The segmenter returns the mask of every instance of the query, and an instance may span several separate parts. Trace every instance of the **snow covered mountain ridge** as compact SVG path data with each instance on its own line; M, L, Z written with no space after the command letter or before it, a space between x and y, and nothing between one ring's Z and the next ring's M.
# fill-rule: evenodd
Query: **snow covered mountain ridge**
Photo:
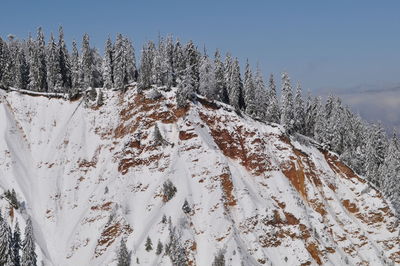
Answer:
M239 115L231 106L217 102L211 102L200 96L186 107L176 107L176 88L138 91L135 85L123 92L102 90L104 100L101 106L86 106L82 100L71 101L0 91L0 131L3 136L0 140L0 187L3 192L14 189L21 207L17 209L5 198L0 200L2 215L12 227L17 219L23 229L28 216L32 221L39 263L43 261L44 265L117 265L117 255L122 238L130 254L131 265L210 265L215 262L231 265L384 265L400 263L399 226L393 210L382 194L338 159L338 155L319 148L309 139L300 135L289 137L281 126L256 121L245 115Z

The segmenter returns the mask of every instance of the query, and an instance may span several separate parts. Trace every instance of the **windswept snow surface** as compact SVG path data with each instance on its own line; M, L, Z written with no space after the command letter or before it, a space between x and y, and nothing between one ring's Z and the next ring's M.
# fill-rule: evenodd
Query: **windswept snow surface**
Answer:
M175 89L168 92L162 91L163 97L156 100L146 97L150 91L138 94L133 86L125 92L104 91L104 105L100 107L85 107L81 100L71 101L24 95L14 92L0 92L0 192L14 188L23 206L7 219L13 224L17 219L23 228L28 217L32 218L39 259L46 265L116 265L116 254L121 238L126 238L128 250L132 252L132 264L151 265L172 265L169 257L163 253L156 256L155 249L159 239L164 245L168 242L169 224L161 222L164 213L178 230L189 261L195 265L211 265L217 252L224 252L226 265L314 265L342 265L348 263L354 265L385 265L392 262L400 263L399 228L392 210L381 194L339 161L336 155L316 148L301 137L294 140L286 137L279 125L268 125L237 114L228 105L211 103L202 98L185 109L175 109ZM162 193L162 184L170 179L177 189L176 195L166 203ZM164 145L156 145L152 134L157 123L165 140ZM2 213L10 213L11 207L4 199L0 200ZM152 241L154 250L146 252L144 244L148 235ZM192 211L186 214L181 208L186 198Z

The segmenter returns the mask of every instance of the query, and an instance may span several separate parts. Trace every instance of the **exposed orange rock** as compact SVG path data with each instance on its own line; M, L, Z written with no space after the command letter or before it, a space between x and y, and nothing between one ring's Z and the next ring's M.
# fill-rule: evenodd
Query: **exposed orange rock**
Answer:
M182 140L187 140L191 139L198 136L197 135L197 134L190 132L183 131L179 131L179 139Z
M343 206L350 212L352 213L356 213L360 211L359 210L355 203L351 203L350 200L346 200L348 199L342 201Z
M121 225L121 223L117 222L107 225L102 232L100 237L98 240L95 250L95 257L97 257L101 256L104 252L122 233L126 234L130 234L133 230L131 229L129 225Z
M220 175L221 185L224 193L225 199L225 203L224 201L225 206L235 206L236 204L236 200L233 194L233 185L231 177L229 173L225 173Z
M91 210L94 210L99 211L97 210L109 211L113 208L112 207L113 202L107 202L101 205L96 205L91 207Z
M316 244L314 243L310 243L310 244L306 246L307 251L308 251L314 260L320 265L322 264L322 262L320 258L320 252Z

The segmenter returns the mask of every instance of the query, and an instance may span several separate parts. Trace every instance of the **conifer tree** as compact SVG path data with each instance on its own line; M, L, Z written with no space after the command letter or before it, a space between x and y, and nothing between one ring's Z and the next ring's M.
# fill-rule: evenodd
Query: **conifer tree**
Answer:
M23 89L27 89L27 88L29 81L29 68L26 56L24 51L21 47L18 50L16 61L15 85L18 88Z
M242 84L240 74L239 60L236 58L232 62L232 60L228 58L229 54L225 65L226 73L226 81L229 100L229 104L233 106L236 110L240 110L244 105L244 101L242 91Z
M192 211L189 204L187 200L185 199L184 203L182 207L183 212L187 214L188 214Z
M200 56L198 51L193 42L191 40L186 44L185 48L184 53L186 65L186 68L185 75L191 74L191 78L185 77L187 82L189 80L192 82L191 86L192 87L194 92L197 92L199 85L199 62Z
M13 255L12 257L13 265L16 266L20 266L20 257L21 239L21 235L19 226L18 222L16 222L13 235L12 242L12 251Z
M13 264L12 260L13 256L12 245L12 235L11 230L5 219L5 218L0 217L0 265L8 266L12 266Z
M31 36L30 35L27 43L28 49L29 56L28 54L29 75L29 80L28 89L34 91L40 91L39 68L38 51L37 42L33 40Z
M152 243L152 242L149 236L148 236L146 240L145 246L145 250L148 252L152 250L153 250Z
M153 71L153 64L154 60L155 48L154 43L150 41L144 46L142 52L140 68L139 83L139 89L141 90L149 88L152 84L153 76L152 69Z
M156 255L160 255L163 251L163 245L159 239L157 244L156 251Z
M34 237L32 223L30 219L28 219L27 222L25 229L25 234L22 247L22 252L21 265L24 266L36 266L37 264L37 256L35 250L35 239Z
M70 62L69 55L66 44L64 38L64 34L62 26L60 26L59 29L59 37L58 42L59 56L58 60L59 60L58 64L60 68L61 77L62 81L61 87L65 89L66 88L70 88L71 86L71 75Z
M41 27L38 28L37 39L37 46L36 57L38 69L38 80L39 90L42 91L47 91L48 88L47 83L47 77L46 56L45 37Z
M122 237L121 239L120 246L119 248L117 260L117 266L130 266L130 255L127 249L125 240Z
M304 103L302 94L302 90L300 85L298 82L296 89L296 91L294 101L294 130L299 133L304 134L305 132L305 118Z
M81 62L81 73L82 79L81 83L84 88L86 89L90 87L94 87L93 73L94 65L92 50L90 47L89 38L89 36L86 32L83 37L82 43Z
M225 77L225 72L224 65L221 60L221 56L220 55L219 50L216 50L214 58L215 74L214 73L215 78L216 94L216 99L220 101L225 103L229 103L229 100L226 88Z
M173 58L174 79L175 85L179 84L182 80L186 67L185 57L184 55L184 51L181 44L179 40L177 40L174 47Z
M281 117L280 121L282 126L290 133L293 131L294 127L293 101L293 95L292 88L290 83L290 79L287 73L283 73L282 76L282 87L281 106L282 104L281 113Z
M212 100L217 98L216 84L215 75L215 71L213 63L207 55L204 55L201 60L200 63L199 76L200 74L199 87L199 93L207 98Z
M269 102L269 97L260 68L257 65L257 69L254 80L255 94L254 98L256 103L257 111L258 118L264 121L268 121L267 118L268 118Z
M104 87L108 89L112 88L114 85L113 65L114 63L114 51L112 42L110 37L108 37L108 38L105 45L105 49L103 63L103 73Z
M128 83L132 82L137 81L137 73L136 60L134 47L132 43L132 41L127 38L124 38L125 47L126 65L126 79Z
M244 79L243 85L244 103L244 107L247 113L251 116L255 117L256 110L255 95L255 89L252 71L249 64L248 60L247 60L245 68Z
M7 64L7 60L5 54L6 43L0 36L0 82L2 81L3 73L4 75L4 70Z
M382 188L385 194L392 202L396 210L399 211L400 209L400 162L400 142L395 131L389 143L388 148L386 152L384 162L380 169L382 177Z
M179 108L185 107L188 105L188 101L193 99L195 91L192 72L192 68L189 66L187 66L185 74L183 78L183 81L179 84L178 89L176 92L176 96L177 106Z
M4 85L5 86L10 86L14 85L14 64L12 58L12 54L7 43L3 41L0 54L1 58L0 57L0 62L1 70L0 68L1 78L0 83Z
M280 111L279 104L277 96L276 87L274 80L273 74L271 74L269 80L268 91L267 96L268 94L267 112L267 116L266 120L270 122L277 123L279 123L280 119Z
M79 88L81 87L81 75L82 73L78 50L76 41L74 40L72 43L71 65L71 89L75 91Z
M127 78L126 74L127 64L126 55L125 57L126 51L125 42L123 37L122 34L118 34L116 38L114 52L115 58L113 63L114 67L114 79L115 87L119 89L123 88L123 87L127 82Z
M59 49L54 39L53 34L51 34L49 44L48 42L47 55L47 64L46 62L47 70L47 79L48 91L51 92L56 92L60 91L63 83L62 79L59 57Z
M382 126L381 125L373 124L370 129L370 133L368 137L367 142L365 154L366 158L366 176L368 180L374 184L379 187L382 185L380 172L379 170L384 161L385 157L386 148L385 137Z

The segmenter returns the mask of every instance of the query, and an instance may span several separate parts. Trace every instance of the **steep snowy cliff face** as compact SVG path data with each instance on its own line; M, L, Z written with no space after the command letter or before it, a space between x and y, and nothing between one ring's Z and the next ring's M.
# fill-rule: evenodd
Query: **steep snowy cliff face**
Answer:
M13 211L6 200L0 200L2 213L11 213L8 222L13 224L17 218L23 226L28 214L32 218L39 259L46 265L116 265L116 254L121 238L126 238L128 250L132 252L132 265L171 265L170 257L164 254L156 255L157 240L166 245L169 241L170 228L175 227L189 265L210 265L218 253L224 254L226 265L344 265L381 265L400 262L399 228L392 210L381 194L329 152L320 150L302 138L293 139L286 136L279 125L268 125L237 114L227 105L210 103L202 99L185 109L176 109L174 91L163 92L160 99L151 99L149 90L139 95L134 87L124 92L105 91L104 105L96 108L87 107L79 100L69 101L1 92L0 117L0 192L14 188L24 207ZM163 185L169 179L178 190L170 201L163 191ZM153 134L156 123L164 141L156 141ZM152 240L153 250L145 251L145 243L148 236ZM181 209L186 198L189 208ZM168 221L162 221L164 213Z

